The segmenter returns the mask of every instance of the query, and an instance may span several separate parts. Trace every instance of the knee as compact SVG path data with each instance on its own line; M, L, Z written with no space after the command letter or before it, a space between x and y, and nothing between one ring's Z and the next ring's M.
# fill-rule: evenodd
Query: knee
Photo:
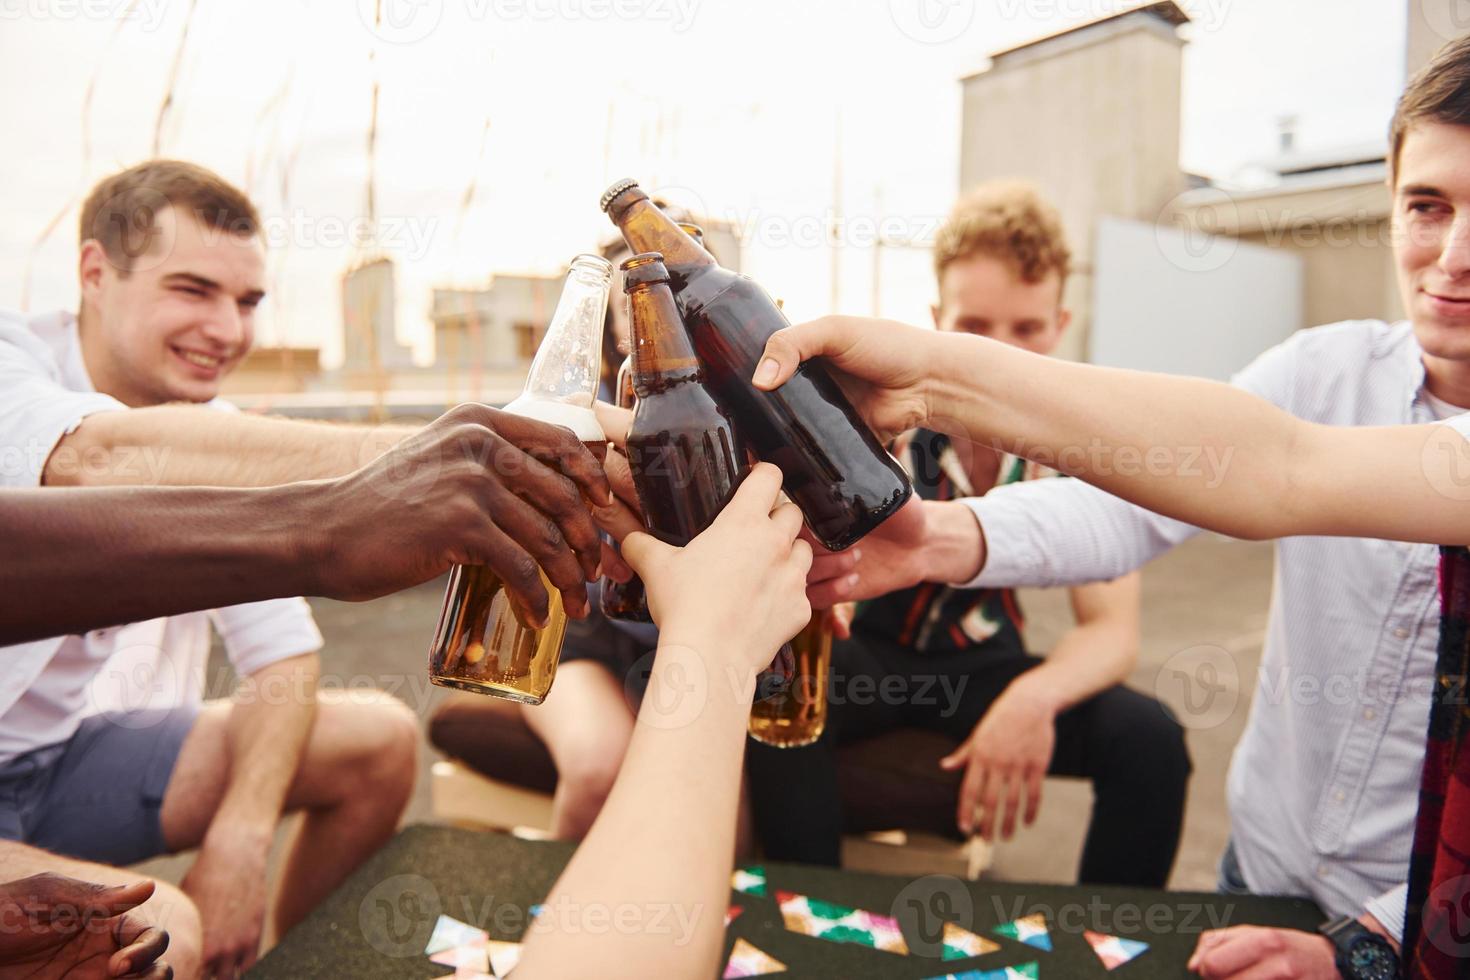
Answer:
M621 745L610 745L606 742L593 743L589 742L576 751L568 752L566 760L557 760L558 790L570 805L590 809L595 813L602 805L611 791L622 762L623 754Z
M192 900L175 886L161 881L156 881L155 893L135 912L151 924L166 931L169 937L168 947L162 959L171 967L177 980L194 980L201 975L203 939L200 916Z
M1193 770L1183 728L1166 705L1155 699L1124 688L1104 693L1100 706L1104 730L1100 742L1111 747L1115 757L1132 769L1147 773L1152 781L1185 784Z
M382 694L370 701L356 704L353 709L360 714L354 729L360 733L354 753L355 770L360 780L374 787L376 792L406 797L411 793L417 769L420 733L418 718L407 705L390 695Z

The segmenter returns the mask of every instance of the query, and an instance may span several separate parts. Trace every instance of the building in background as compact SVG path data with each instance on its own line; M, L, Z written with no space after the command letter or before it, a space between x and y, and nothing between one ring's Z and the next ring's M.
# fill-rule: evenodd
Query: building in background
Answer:
M1211 182L1187 174L1178 166L1183 44L1178 30L1190 20L1177 2L1150 2L995 54L989 68L962 80L961 187L998 177L1030 178L1058 206L1074 249L1075 273L1066 291L1075 318L1059 354L1106 364L1226 377L1262 348L1302 327L1354 318L1401 318L1392 253L1384 141L1304 153L1295 146L1293 121L1283 119L1280 153L1235 182ZM1430 58L1456 20L1453 0L1406 0L1405 79Z
M357 379L413 369L412 349L398 341L396 334L396 305L395 268L392 258L377 256L359 263L344 274L342 281L342 312L344 328L344 356L342 371L351 385Z
M488 286L478 289L434 288L430 313L434 336L434 369L451 374L528 367L557 303L563 284L563 276L496 274Z

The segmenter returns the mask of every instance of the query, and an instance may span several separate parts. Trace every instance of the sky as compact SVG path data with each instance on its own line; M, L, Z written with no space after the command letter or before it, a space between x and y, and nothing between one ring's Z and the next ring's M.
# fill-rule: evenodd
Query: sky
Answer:
M922 321L933 292L923 247L884 247L876 263L882 293L875 297L871 238L881 218L921 245L957 194L961 77L984 67L989 53L1134 5L1128 0L222 0L0 0L0 126L9 148L0 158L0 308L75 308L76 208L92 181L157 153L203 163L246 189L264 212L270 252L270 293L260 316L258 344L321 345L328 366L341 359L340 275L374 242L398 261L399 336L425 361L432 354L427 315L432 285L483 286L495 271L553 273L612 233L596 199L610 181L629 175L702 213L737 222L746 234L743 269L784 300L793 320L830 312L834 288L840 310ZM1191 172L1228 180L1275 152L1279 118L1293 116L1302 150L1381 140L1402 80L1406 9L1437 0L1189 0L1184 61L1181 164ZM372 176L377 222L366 222L373 83L380 93ZM847 218L836 264L823 233L834 207Z

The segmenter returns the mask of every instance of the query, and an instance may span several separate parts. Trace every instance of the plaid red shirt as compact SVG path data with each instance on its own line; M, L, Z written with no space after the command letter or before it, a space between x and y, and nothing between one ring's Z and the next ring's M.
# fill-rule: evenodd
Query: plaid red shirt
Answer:
M1470 978L1470 716L1465 685L1470 668L1470 551L1463 547L1441 548L1440 582L1442 606L1442 621L1425 759L1410 870L1403 948L1405 978Z

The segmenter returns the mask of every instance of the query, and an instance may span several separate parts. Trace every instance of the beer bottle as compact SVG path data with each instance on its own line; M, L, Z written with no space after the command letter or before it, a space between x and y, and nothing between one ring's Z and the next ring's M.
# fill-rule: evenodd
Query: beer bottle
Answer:
M746 449L740 431L709 390L704 369L687 336L669 287L669 275L658 253L640 253L622 263L629 306L634 389L638 399L626 443L634 483L648 531L667 543L681 547L709 526L732 497L748 469ZM791 675L790 646L783 646L771 667L756 682L759 697L788 686Z
M899 509L912 493L912 486L899 463L885 451L821 363L806 362L782 388L766 393L750 382L769 335L788 324L783 314L754 281L723 268L655 205L633 180L620 180L604 193L600 203L634 250L662 252L677 306L716 397L733 415L758 456L783 470L787 495L799 506L816 538L831 551L847 548Z
M547 592L549 612L546 625L537 629L510 598L500 579L488 566L454 566L428 660L432 683L530 704L541 704L554 681L566 627L566 616L560 594L542 572L541 581ZM611 277L611 264L600 256L580 255L573 261L549 328L537 350L522 394L503 410L570 428L600 459L606 451L606 438L592 408L598 384L601 338Z
M643 583L636 573L625 583L620 583L607 576L602 577L599 608L603 615L609 618L648 623L652 621L647 606ZM621 408L632 409L636 402L632 380L632 355L630 354L621 364L616 376L616 405Z
M764 744L779 748L792 748L810 745L819 739L825 727L827 712L827 685L833 636L827 610L814 610L809 623L790 643L794 659L794 679L784 690L753 703L748 728L750 737Z

